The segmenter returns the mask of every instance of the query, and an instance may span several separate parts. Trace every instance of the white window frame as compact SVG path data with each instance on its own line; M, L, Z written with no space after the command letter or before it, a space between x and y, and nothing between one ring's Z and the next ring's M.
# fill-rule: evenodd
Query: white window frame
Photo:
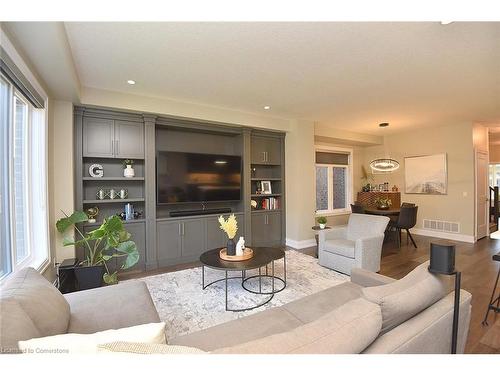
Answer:
M3 79L10 85L9 94L9 115L8 122L11 129L9 133L9 144L14 145L16 115L15 106L16 98L26 104L25 143L23 159L26 166L23 171L24 184L23 188L25 223L25 244L28 254L23 260L17 261L16 242L14 178L13 179L15 161L13 155L9 154L8 172L9 177L8 198L10 207L9 212L10 256L10 273L5 274L0 280L8 275L24 267L31 266L42 272L47 268L50 263L49 229L48 231L49 216L47 200L48 190L48 180L47 176L48 164L48 146L47 109L36 109L28 99L18 90L12 84L7 78L2 75ZM39 138L35 139L34 133L43 138L43 146L34 147L34 141L39 142ZM33 198L37 194L39 206L34 208ZM40 111L39 121L35 122L35 111ZM34 160L38 160L42 164L34 167ZM35 133L34 126L44 127ZM43 155L39 154L41 147ZM33 178L35 172L38 176Z
M353 164L354 160L353 155L353 149L349 148L332 146L315 146L315 152L337 153L348 154L348 165L326 164L319 164L315 163L315 175L316 173L316 167L328 167L328 210L316 210L316 216L328 216L345 215L351 213L350 204L354 202L353 193ZM345 190L346 198L346 207L341 209L333 209L333 167L337 168L339 167L347 169L346 170L347 179L346 177L347 185ZM316 191L316 175L315 177L315 193Z

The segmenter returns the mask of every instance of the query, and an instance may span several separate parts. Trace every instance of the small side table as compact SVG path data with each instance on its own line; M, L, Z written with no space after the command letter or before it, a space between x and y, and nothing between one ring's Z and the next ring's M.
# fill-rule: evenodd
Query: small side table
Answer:
M320 226L318 225L316 225L310 228L316 232L315 237L317 246L316 248L315 257L318 258L318 253L319 239L319 235L318 233L323 230L329 229L333 228L329 226L325 226L325 228L320 228Z

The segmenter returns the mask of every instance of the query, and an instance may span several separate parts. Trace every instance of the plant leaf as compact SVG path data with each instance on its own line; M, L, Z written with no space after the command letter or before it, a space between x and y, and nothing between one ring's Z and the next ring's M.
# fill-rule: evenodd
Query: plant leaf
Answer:
M119 232L123 230L123 224L121 220L118 216L114 215L105 220L105 221L101 227L105 227L106 232L110 233L115 232Z
M90 238L86 238L76 241L71 237L65 237L62 242L63 246L71 246L73 245L78 246L84 244Z
M106 284L117 284L118 280L117 279L117 271L113 272L115 273L110 274L106 273L103 275L103 279Z
M119 234L119 243L127 241L131 238L131 234L125 230L121 230Z
M94 240L103 238L106 234L105 230L100 228L94 230L89 232L89 239Z
M88 217L86 213L81 211L75 211L71 216L62 218L56 222L56 227L58 231L58 232L63 233L70 227L78 223L84 222L88 221Z
M105 261L107 261L111 259L112 258L114 257L111 255L102 255L102 259Z
M121 268L123 269L127 269L133 266L138 263L139 257L139 253L138 253L136 244L132 241L127 241L119 244L116 248L116 250L120 253L126 254L127 255L123 264Z

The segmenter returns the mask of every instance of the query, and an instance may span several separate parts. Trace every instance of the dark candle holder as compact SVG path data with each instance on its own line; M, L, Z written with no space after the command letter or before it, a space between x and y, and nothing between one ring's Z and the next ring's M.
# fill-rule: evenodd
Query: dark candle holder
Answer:
M458 326L460 300L461 278L461 273L455 269L455 245L448 245L431 243L430 252L430 264L428 269L431 273L451 276L455 276L454 314L453 316L452 335L451 354L457 354L457 348Z

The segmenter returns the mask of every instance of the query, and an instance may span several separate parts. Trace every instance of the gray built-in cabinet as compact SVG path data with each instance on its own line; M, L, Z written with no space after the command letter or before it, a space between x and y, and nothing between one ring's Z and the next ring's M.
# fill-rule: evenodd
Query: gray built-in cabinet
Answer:
M180 219L175 218L161 219L157 220L157 238L158 260L160 267L197 260L203 252L212 249L225 246L227 242L227 236L219 229L218 215L188 217ZM235 242L243 235L244 221L244 214L235 214L238 223L239 229L235 238ZM228 214L222 215L227 218Z
M254 246L279 246L282 241L282 234L281 212L252 212L252 242Z
M83 156L86 157L144 159L144 124L135 122L95 118L91 117L83 119Z
M284 133L258 130L246 127L161 117L149 114L123 112L103 109L75 107L75 133L76 209L85 209L98 205L100 212L96 225L84 224L85 229L95 228L106 217L123 211L125 201L115 200L99 201L94 197L98 188L128 188L129 199L143 215L140 219L123 223L138 246L140 257L139 263L128 271L141 271L198 260L200 254L207 250L224 247L227 241L226 234L220 230L217 214L190 216L171 217L170 212L206 208L226 208L235 213L238 223L238 231L235 240L244 235L247 246L285 246L285 212ZM156 205L156 184L155 157L157 151L177 151L234 155L242 156L242 194L240 201ZM136 179L123 178L121 162L124 158L135 160ZM94 163L102 164L104 168L104 179L90 178L87 168ZM256 194L261 182L270 180L273 194ZM267 208L262 202L271 197L279 202L279 207ZM124 259L118 259L110 262L110 271L119 270ZM81 260L84 255L84 250L79 248L76 254ZM252 199L259 203L256 209L251 206Z
M277 165L281 165L281 158L282 154L281 149L281 140L278 138L262 136L252 136L251 159L251 164Z

